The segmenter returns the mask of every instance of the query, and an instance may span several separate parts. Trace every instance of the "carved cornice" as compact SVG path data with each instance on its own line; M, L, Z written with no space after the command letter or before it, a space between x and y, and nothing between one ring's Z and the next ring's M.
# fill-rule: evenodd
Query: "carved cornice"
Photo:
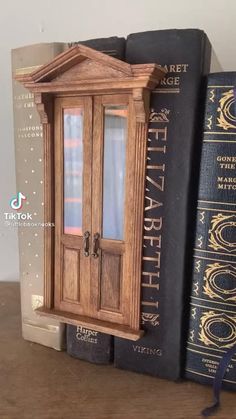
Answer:
M69 49L56 57L49 63L42 66L38 69L29 74L19 74L15 76L15 79L20 82L33 93L66 93L74 92L80 94L98 94L130 92L134 89L146 89L153 90L158 83L166 75L166 70L157 64L139 64L131 65L115 58L94 50L83 45L78 45Z
M48 124L52 122L52 113L53 115L52 106L52 96L49 94L35 93L34 96L34 100L37 110L39 114L41 123L44 124Z

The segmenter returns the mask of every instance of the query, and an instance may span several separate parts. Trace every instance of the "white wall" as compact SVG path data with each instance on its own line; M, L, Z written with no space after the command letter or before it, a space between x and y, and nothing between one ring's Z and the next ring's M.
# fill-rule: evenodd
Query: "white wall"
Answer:
M235 49L236 31L236 0L180 0L172 1L148 0L42 0L6 0L0 0L1 9L0 16L0 158L0 280L17 280L18 274L17 232L10 228L5 227L3 221L3 211L9 211L9 199L15 192L14 150L12 104L10 49L33 43L57 41L73 41L99 37L105 37L114 35L125 36L133 32L170 28L198 28L206 30L224 70L236 70L236 53Z

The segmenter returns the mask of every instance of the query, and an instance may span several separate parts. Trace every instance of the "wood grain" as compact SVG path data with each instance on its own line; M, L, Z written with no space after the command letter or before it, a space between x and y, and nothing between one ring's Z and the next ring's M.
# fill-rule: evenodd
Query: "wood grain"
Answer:
M41 307L35 310L37 314L48 317L56 319L65 323L75 325L79 325L101 332L135 341L139 339L143 336L144 332L143 330L134 330L129 327L124 325L110 322L92 318L81 315L77 315L70 312L65 312L61 310L51 309L46 309L45 307Z
M19 283L10 282L6 283L0 281L0 294L1 298L0 311L1 324L0 333L0 390L1 394L0 417L6 419L51 419L55 418L84 419L200 419L203 408L212 404L212 390L210 386L199 385L189 381L173 382L145 375L117 369L112 365L97 365L69 357L66 352L60 352L23 340L21 334L20 294ZM236 418L235 392L222 391L221 398L221 407L214 417L216 419L232 419Z
M69 249L64 247L63 264L63 273L62 271L63 279L63 288L62 292L63 296L63 301L74 302L80 302L80 279L81 281L80 274L80 253L76 250Z
M107 69L107 64L102 64L88 58L87 57L84 61L76 65L75 65L64 73L63 73L56 78L55 81L65 82L72 81L87 80L91 79L94 83L94 79L98 79L115 78L124 77L124 73L117 69L111 68Z
M55 156L55 204L56 208L55 227L55 234L56 238L55 245L55 277L54 281L55 299L54 305L56 308L86 315L90 314L89 310L90 282L90 260L84 256L83 249L83 240L82 236L70 235L64 234L64 140L63 117L63 110L70 108L83 109L83 171L82 228L83 232L87 231L91 231L91 155L92 143L91 139L92 127L92 103L91 98L66 97L68 98L56 98L55 101ZM79 257L77 270L80 281L80 297L79 301L71 298L64 298L64 291L72 290L71 276L66 274L63 264L63 256L66 247L76 251ZM76 283L73 290L77 290ZM65 265L70 269L68 263Z
M43 124L44 147L43 151L44 175L44 223L55 223L55 202L53 198L54 196L54 120L53 122L54 114L54 109L52 103L48 111L48 118L47 124ZM53 307L54 293L54 257L55 235L54 228L49 228L44 228L44 296L45 306L49 308Z
M120 255L115 255L111 253L102 251L101 260L101 275L100 279L101 283L100 288L100 299L101 303L100 308L109 311L120 311L120 302L122 282L122 259Z
M147 130L148 126L147 123L138 123L136 126L136 131L135 135L136 141L135 158L134 162L135 168L135 187L133 193L134 217L133 226L133 257L132 270L131 274L133 279L132 284L132 290L130 291L131 299L130 303L132 308L130 325L135 329L139 329L140 319L140 299L141 289L140 284L141 280L142 256L143 232L144 201L145 183L146 162L147 142L146 140L147 136Z
M103 331L127 338L132 335L136 338L144 333L140 329L140 301L144 194L145 182L146 158L147 124L149 112L150 91L155 88L159 81L165 74L165 70L156 64L131 65L82 45L77 45L56 57L54 60L28 75L19 75L15 78L35 94L35 101L44 127L45 155L45 217L54 219L54 203L55 205L55 246L53 230L45 233L45 310L59 320L78 324L78 319L96 330ZM104 109L105 105L125 105L128 113L127 123L124 212L124 239L120 241L105 239L103 235L103 177L104 155ZM73 107L83 108L84 121L83 138L83 184L82 207L82 236L75 236L64 233L64 186L63 109ZM90 235L89 257L85 257L83 250L83 235L87 230ZM98 258L93 257L93 240L97 233ZM53 130L53 118L55 127L55 134Z
M20 82L25 83L29 82L34 83L49 82L56 78L61 74L72 68L76 65L88 59L100 64L107 66L109 68L122 72L124 77L132 77L137 79L140 78L147 77L149 81L159 80L166 74L166 70L157 64L141 64L131 65L108 55L97 51L93 49L80 44L78 44L55 57L51 62L44 65L29 74L21 74L15 77Z
M103 238L103 187L104 147L104 107L110 105L118 105L129 106L129 95L103 95L101 96L95 96L94 103L94 118L93 122L94 130L93 153L93 179L92 183L93 193L93 207L92 212L93 216L92 233L93 235L98 232L101 238L99 243L100 247L99 258L91 260L91 267L92 271L91 280L91 288L92 292L91 299L91 304L94 308L93 312L93 316L101 320L126 324L129 325L129 318L125 314L124 294L127 288L124 283L129 277L128 272L123 270L123 263L120 271L116 272L120 265L116 265L116 271L112 272L114 265L115 256L120 256L126 252L126 242ZM104 287L104 273L108 285L108 279L106 273L110 271L110 287ZM114 309L114 301L119 302L119 309L116 314ZM102 257L104 251L110 254L110 259ZM117 294L111 295L112 286L111 281L114 281L113 290ZM110 298L113 303L113 307L109 307L108 302ZM128 118L132 118L128 111ZM125 203L124 204L124 212L126 212ZM119 284L115 283L119 278ZM114 251L114 259L112 256ZM110 268L108 265L110 260Z

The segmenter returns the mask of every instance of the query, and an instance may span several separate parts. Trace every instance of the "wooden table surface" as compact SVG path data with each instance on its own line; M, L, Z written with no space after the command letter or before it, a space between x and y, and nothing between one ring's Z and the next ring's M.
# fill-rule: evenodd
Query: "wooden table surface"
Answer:
M212 403L212 391L210 387L203 386L190 382L175 383L160 379L117 369L112 366L99 366L69 357L65 352L61 352L25 341L21 337L20 303L19 298L19 284L13 283L0 283L0 419L9 419L113 419L192 419L201 417L200 413L203 408ZM213 418L230 419L236 419L236 400L235 393L222 392L222 408Z

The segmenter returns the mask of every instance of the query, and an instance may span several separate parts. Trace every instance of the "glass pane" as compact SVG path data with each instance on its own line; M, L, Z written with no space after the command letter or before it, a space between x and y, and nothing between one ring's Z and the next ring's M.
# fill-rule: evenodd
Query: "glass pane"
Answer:
M104 113L104 162L103 185L103 238L119 240L123 240L124 208L125 186L125 168L127 125L127 106L106 106Z
M69 234L82 235L82 200L83 178L82 174L83 168L83 112L81 108L69 108L64 110L64 233Z

